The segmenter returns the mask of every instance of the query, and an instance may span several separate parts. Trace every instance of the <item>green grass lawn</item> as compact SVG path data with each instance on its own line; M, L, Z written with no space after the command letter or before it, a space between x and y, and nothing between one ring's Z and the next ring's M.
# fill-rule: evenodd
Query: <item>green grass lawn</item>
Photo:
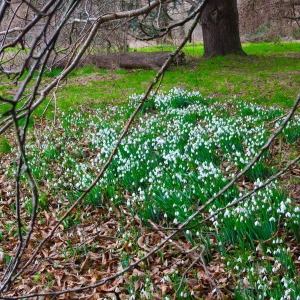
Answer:
M248 56L242 57L232 55L225 57L218 57L211 59L202 58L203 50L203 45L186 45L185 50L188 63L184 66L173 67L166 73L162 85L162 90L168 90L174 86L186 89L199 91L206 97L225 99L235 96L244 100L269 105L279 105L285 107L290 107L294 101L300 86L300 43L292 43L275 44L270 43L262 43L258 44L245 44L244 49ZM115 71L103 70L90 67L84 67L73 72L68 85L60 91L61 102L60 106L66 107L70 105L87 105L95 107L103 107L109 103L118 104L127 101L127 97L134 93L143 93L157 72L152 70L119 70ZM160 51L162 47L148 47L142 51ZM163 47L163 50L174 50L169 47Z
M263 42L261 43L244 43L242 46L244 51L249 55L281 55L285 53L293 53L291 52L299 53L300 49L300 44L296 42L292 42L270 43ZM200 55L201 57L204 52L204 44L198 44L190 43L185 46L183 50L187 55L196 57ZM141 48L133 49L135 48L129 50L133 51L149 52L154 51L172 51L176 49L176 46L164 45L158 46L150 46Z
M183 50L186 54L187 62L185 66L172 67L165 75L161 89L167 91L175 86L190 90L200 91L204 97L212 97L223 100L234 97L266 105L278 105L286 108L291 106L299 92L300 82L300 43L270 43L244 44L243 49L248 55L243 57L232 55L209 59L203 58L203 44L187 44ZM76 108L83 106L97 108L102 108L110 104L116 105L126 102L128 97L134 93L143 93L156 74L156 70L105 70L90 66L86 66L73 71L66 83L56 94L57 106L64 111L71 107ZM141 51L174 51L174 46L157 46L137 49ZM3 80L3 84L0 88L0 96L5 96L13 94L13 87ZM46 75L46 80L50 80L60 72L55 70ZM52 116L51 110L55 106L52 100L49 106L48 116ZM37 110L37 114L41 114L45 109L46 103ZM1 105L0 113L7 110L8 105Z

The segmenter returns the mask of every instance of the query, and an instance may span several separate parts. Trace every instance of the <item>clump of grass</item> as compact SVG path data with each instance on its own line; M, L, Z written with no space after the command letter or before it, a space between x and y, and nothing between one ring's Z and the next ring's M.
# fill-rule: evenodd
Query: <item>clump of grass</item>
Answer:
M12 148L12 146L7 138L3 137L0 137L0 154L6 154L10 152L11 152Z
M287 125L283 132L284 138L286 141L287 142L292 144L300 141L300 128L298 125L300 118L299 116L295 116L293 120L287 124Z

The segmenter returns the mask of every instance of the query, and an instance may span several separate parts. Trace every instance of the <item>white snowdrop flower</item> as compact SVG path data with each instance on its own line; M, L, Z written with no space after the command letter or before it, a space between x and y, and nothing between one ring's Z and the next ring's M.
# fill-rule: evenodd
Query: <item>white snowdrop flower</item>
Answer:
M281 213L285 213L286 209L286 207L283 201L282 203L281 201L280 208Z
M271 222L275 222L277 220L273 217L272 217L268 220Z
M186 230L186 234L190 234L190 231L188 230Z
M227 208L224 214L224 217L229 217L230 216L230 212Z
M285 292L285 296L288 296L290 294L291 290L292 289L287 289Z
M288 212L284 215L289 218L291 217L291 216L290 212Z
M279 248L272 253L274 254L279 254L281 251Z
M262 274L266 274L267 272L265 268L262 268L259 273Z
M0 248L0 260L1 262L4 258L4 253Z
M178 224L178 221L176 217L173 222L174 224Z
M240 262L241 264L242 260L240 256L237 260L237 262Z
M161 283L165 283L166 279L165 281L165 275L160 281Z
M164 217L165 218L167 218L167 214L165 212Z
M256 226L260 226L260 222L259 221L255 221L254 225Z

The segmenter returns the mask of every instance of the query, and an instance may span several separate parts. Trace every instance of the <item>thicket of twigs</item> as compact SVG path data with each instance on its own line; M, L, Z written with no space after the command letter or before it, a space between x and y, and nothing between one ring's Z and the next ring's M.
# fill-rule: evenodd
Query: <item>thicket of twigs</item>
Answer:
M207 266L205 255L209 256L206 247L216 248L215 239L201 240L200 236L205 236L201 230L210 222L217 227L217 216L242 203L276 180L299 161L299 155L267 177L264 182L258 181L218 209L212 205L225 197L238 182L270 152L270 147L290 122L299 104L300 95L291 110L277 120L277 128L270 130L270 136L233 172L233 176L222 185L212 194L205 195L206 202L201 201L183 218L180 213L165 218L170 224L156 224L163 216L149 205L149 218L144 220L129 208L116 210L117 220L127 218L131 221L121 228L102 201L111 197L109 188L104 195L98 195L98 216L90 206L83 213L81 203L109 178L107 174L114 164L118 154L131 145L126 138L136 120L153 99L159 102L160 97L156 95L165 72L174 58L189 39L199 19L203 3L185 20L176 23L174 27L181 25L194 18L190 30L179 46L169 57L159 71L145 93L138 100L135 107L119 132L119 136L97 151L105 153L98 162L101 168L93 168L94 176L81 185L74 182L78 168L70 162L68 168L59 170L61 178L73 167L73 175L66 184L72 195L69 199L61 198L59 191L50 197L54 210L48 211L49 205L45 199L48 191L44 192L52 178L47 176L47 170L39 179L33 166L44 162L33 160L28 142L32 115L38 106L47 101L56 101L56 91L90 48L101 27L135 17L142 21L155 9L159 12L162 4L169 1L154 1L127 11L104 12L91 18L89 2L51 0L43 4L24 1L12 8L9 2L3 1L0 11L0 19L9 12L11 16L7 26L1 33L1 73L16 86L14 93L1 96L0 134L11 130L17 149L12 186L6 184L3 205L3 225L11 228L9 242L12 248L0 252L3 265L1 269L0 299L20 299L38 297L80 297L80 293L100 293L96 297L129 297L119 287L125 286L132 298L140 283L133 278L147 278L147 272L158 276L143 282L144 298L153 293L157 298L171 294L175 297L193 297L194 290L181 290L185 278L197 263L203 271L196 275L204 277L209 286L198 287L199 281L189 281L191 285L195 284L197 292L220 298L225 293L211 274L216 272L220 278L225 269L220 256L220 266ZM50 61L61 51L68 60L62 72L50 80L44 76ZM265 240L266 245L279 235L282 223L288 222L279 213L286 213L285 203L280 203L275 234ZM172 109L182 108L198 95L180 96L184 101L179 105L172 103L174 94L170 106L166 106L165 116L172 113ZM141 238L136 239L140 250L133 251L134 246L130 240L130 228L133 224L141 229ZM181 263L187 269L174 279L177 283L171 292L166 283ZM108 249L118 249L117 229L122 231L122 264L118 263L118 252ZM90 245L96 251L89 251L87 246L84 259L78 257L74 246ZM93 154L88 144L80 155L93 160ZM127 188L122 196L130 202L135 198L133 191ZM49 128L49 140L58 130L55 118L54 126ZM67 268L72 255L70 272L63 274L54 270ZM162 293L158 296L152 285L159 282ZM76 238L68 229L76 224L78 230ZM190 233L199 237L198 244L193 244ZM61 145L55 143L53 150L62 153ZM208 166L202 170L211 171L217 176L218 171ZM74 124L70 123L66 129L71 136ZM165 266L165 270L152 268L151 264ZM21 9L26 14L21 23L19 13ZM85 19L77 19L81 11L85 11ZM100 218L101 225L94 227L95 218ZM70 253L59 252L67 244ZM146 224L154 231L144 234ZM163 30L159 35L167 34L172 26ZM99 243L89 245L89 239L96 239ZM39 260L47 261L43 264L43 271L39 267ZM181 187L189 183L179 178ZM257 241L258 252L264 247ZM37 139L36 144L42 147L42 141ZM55 277L55 285L48 284L53 278ZM285 234L289 235L293 228L289 228ZM81 265L76 270L73 263ZM167 263L172 263L172 268L168 269ZM156 172L153 178L161 176ZM103 249L102 240L106 241ZM251 284L244 280L246 286ZM74 27L78 22L80 27ZM133 257L133 253L140 254ZM118 206L118 201L113 205ZM180 242L175 241L179 237Z

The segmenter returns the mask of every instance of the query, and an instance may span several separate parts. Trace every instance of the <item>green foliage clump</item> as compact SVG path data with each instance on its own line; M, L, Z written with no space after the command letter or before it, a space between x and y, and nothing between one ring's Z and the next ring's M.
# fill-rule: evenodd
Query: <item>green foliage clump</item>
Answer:
M7 138L3 137L0 137L0 154L5 154L11 152L12 148L12 146Z

